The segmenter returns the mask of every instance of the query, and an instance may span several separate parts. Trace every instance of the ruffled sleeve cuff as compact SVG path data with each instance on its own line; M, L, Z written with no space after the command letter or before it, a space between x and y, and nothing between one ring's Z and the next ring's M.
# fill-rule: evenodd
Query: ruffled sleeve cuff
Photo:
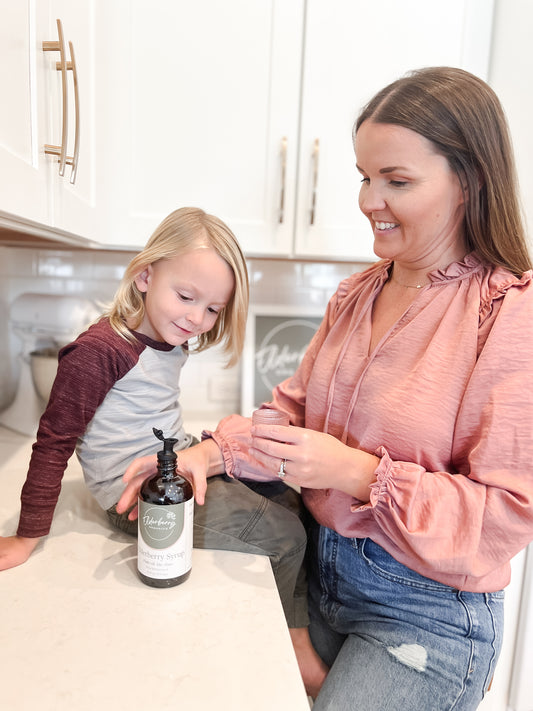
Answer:
M397 476L399 472L411 469L419 473L424 469L417 464L406 462L401 462L401 470L397 467L384 447L381 446L373 453L381 459L376 469L376 479L370 486L370 497L369 502L363 503L355 501L351 507L352 512L359 511L366 511L383 507L389 508L390 502L393 497L393 490L402 489L402 477ZM406 481L412 482L411 478L407 477Z
M253 458L250 453L252 442L250 431L251 425L251 419L238 415L230 415L219 422L215 431L203 430L201 437L202 441L209 438L213 439L222 453L226 474L233 478L257 481L271 481L277 478L276 474L268 470Z

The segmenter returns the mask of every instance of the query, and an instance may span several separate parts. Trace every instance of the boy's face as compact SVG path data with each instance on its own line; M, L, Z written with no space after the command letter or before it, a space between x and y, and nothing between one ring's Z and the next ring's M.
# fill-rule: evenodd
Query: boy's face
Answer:
M182 255L167 259L160 260L148 266L134 281L140 291L145 293L145 312L143 320L137 331L155 340L177 346L213 328L219 314L231 298L235 285L234 275L228 264L211 247L200 247Z

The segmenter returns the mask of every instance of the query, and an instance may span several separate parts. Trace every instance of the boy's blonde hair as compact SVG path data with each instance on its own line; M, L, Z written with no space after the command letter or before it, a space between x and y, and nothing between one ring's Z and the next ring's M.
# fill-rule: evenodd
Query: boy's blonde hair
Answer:
M228 356L227 368L238 361L243 349L249 298L249 284L245 259L233 233L220 219L198 208L184 207L169 214L158 226L142 251L133 258L127 267L113 301L104 316L108 318L113 329L120 335L130 341L133 337L126 323L134 330L140 326L144 316L144 296L135 285L135 278L149 266L160 260L173 258L203 246L211 247L230 267L234 276L235 286L229 302L221 311L212 329L198 336L196 343L191 347L191 351L199 352L219 343L223 344L223 353Z

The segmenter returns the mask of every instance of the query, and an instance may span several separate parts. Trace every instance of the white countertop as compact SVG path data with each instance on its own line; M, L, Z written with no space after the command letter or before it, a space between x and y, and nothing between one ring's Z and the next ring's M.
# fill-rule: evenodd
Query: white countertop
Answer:
M136 575L136 541L123 533L110 531L104 514L86 491L77 460L69 463L50 536L40 543L26 565L0 573L0 687L3 707L26 711L91 711L106 706L130 709L248 711L309 711L309 706L294 656L268 558L232 552L194 550L192 574L184 584L170 589L153 589L142 584ZM31 450L31 440L0 427L0 535L14 534L18 519L20 489L24 480Z

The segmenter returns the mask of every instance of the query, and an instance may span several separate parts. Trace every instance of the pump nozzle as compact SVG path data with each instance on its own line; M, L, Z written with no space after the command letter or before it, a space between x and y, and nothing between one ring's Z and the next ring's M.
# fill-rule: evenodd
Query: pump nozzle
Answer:
M174 438L165 438L161 429L153 428L153 433L159 440L163 442L164 448L157 453L158 462L163 463L173 463L177 460L177 456L173 449L178 440Z

